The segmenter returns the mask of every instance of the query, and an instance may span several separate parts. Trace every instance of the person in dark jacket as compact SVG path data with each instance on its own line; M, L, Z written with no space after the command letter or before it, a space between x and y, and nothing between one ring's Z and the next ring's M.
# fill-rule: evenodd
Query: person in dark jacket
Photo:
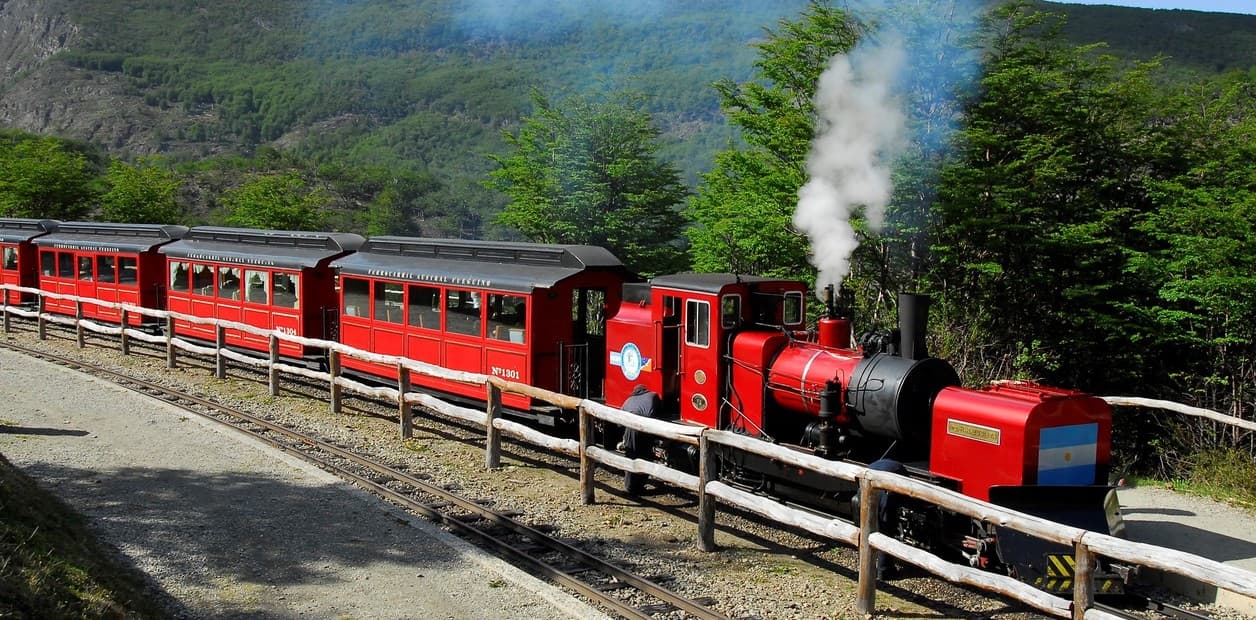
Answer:
M649 418L662 419L662 401L658 394L652 392L643 385L638 384L620 408L624 411ZM625 428L623 439L619 446L620 450L631 458L640 458L649 456L650 448L648 437L642 437L640 432L629 428ZM640 493L644 488L646 475L624 472L624 491L633 494Z

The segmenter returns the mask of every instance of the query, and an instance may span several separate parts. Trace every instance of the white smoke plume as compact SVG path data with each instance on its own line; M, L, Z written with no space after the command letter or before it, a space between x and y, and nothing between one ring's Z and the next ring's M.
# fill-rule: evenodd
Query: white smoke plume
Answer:
M799 201L793 216L793 224L807 234L811 242L812 262L818 270L816 289L821 292L829 283L837 286L849 273L851 255L859 244L850 219L861 207L868 225L874 232L881 229L892 193L891 167L902 142L906 120L892 89L905 56L901 43L894 40L871 46L860 47L850 54L835 56L818 81L815 103L817 113L816 132L807 162L808 181L799 191Z

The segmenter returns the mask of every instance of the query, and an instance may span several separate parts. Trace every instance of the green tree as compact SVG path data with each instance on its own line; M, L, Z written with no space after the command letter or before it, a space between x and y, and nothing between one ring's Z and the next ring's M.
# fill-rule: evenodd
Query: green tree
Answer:
M676 269L682 254L678 241L682 220L677 209L687 194L676 166L656 158L659 132L637 96L619 94L602 101L587 97L571 99L558 106L534 91L534 110L517 132L504 137L514 152L492 158L500 167L490 173L489 187L504 191L512 200L499 215L500 223L514 228L534 242L600 245L612 251L632 269L653 274Z
M733 146L717 154L713 171L705 175L697 194L691 199L686 213L697 225L687 229L694 268L700 271L723 271L793 277L809 277L808 241L793 228L791 221L799 190L806 180L805 163L815 126L814 96L817 82L832 56L852 50L864 28L850 13L815 2L795 21L784 21L760 43L755 79L741 84L726 79L715 84L724 113L746 146Z
M957 340L949 353L966 356L973 374L999 376L1021 374L1103 392L1142 378L1151 362L1141 344L1147 334L1127 308L1148 295L1146 283L1128 272L1128 252L1142 243L1132 225L1150 206L1145 186L1158 152L1147 138L1154 98L1145 67L1118 76L1110 59L1092 60L1093 48L1062 45L1049 15L1031 12L1023 4L997 10L985 26L989 65L968 107L954 162L943 171L937 214L940 220L932 250L934 283L943 298L944 333Z
M261 229L300 230L320 230L326 218L325 211L331 204L332 198L329 192L321 187L313 187L296 171L254 174L240 185L223 193L220 202L226 212L225 223L234 226Z
M182 213L177 201L177 194L183 182L173 172L150 161L135 166L115 159L110 165L106 175L106 182L109 189L100 197L101 217L104 221L134 223L172 224L180 221Z
M1176 360L1171 373L1173 396L1252 420L1256 391L1256 170L1251 163L1256 160L1256 75L1237 74L1226 79L1196 85L1175 96L1172 106L1163 106L1172 122L1160 141L1172 150L1173 160L1182 164L1178 171L1150 184L1156 208L1140 216L1135 228L1149 239L1145 251L1133 253L1131 271L1156 285L1154 298L1130 309L1145 316L1158 335L1158 346L1166 358Z
M79 219L88 214L98 194L99 169L79 147L57 138L35 136L18 132L0 133L0 216L11 217L46 218L69 220Z

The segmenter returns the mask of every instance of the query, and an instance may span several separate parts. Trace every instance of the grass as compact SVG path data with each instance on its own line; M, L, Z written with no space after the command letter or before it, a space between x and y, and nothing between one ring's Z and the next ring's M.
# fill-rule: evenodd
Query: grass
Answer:
M112 550L98 541L86 526L85 519L71 510L58 499L38 488L32 480L14 467L0 454L0 618L32 618L47 619L70 618L171 618L156 596L146 589L143 576Z
M1139 483L1163 484L1176 491L1192 494L1239 506L1249 510L1256 510L1256 461L1249 452L1233 449L1217 449L1195 455L1189 472L1170 481L1156 480L1139 480Z

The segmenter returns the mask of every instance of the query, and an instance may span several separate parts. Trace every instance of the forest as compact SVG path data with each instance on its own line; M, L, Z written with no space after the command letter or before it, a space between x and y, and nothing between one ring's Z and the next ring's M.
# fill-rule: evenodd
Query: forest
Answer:
M647 15L593 14L534 22L484 9L456 14L446 2L316 2L302 12L283 2L250 7L248 21L226 17L227 5L149 0L103 3L83 20L95 37L88 47L60 58L78 68L126 74L149 106L181 107L192 120L171 145L244 144L237 154L203 155L173 147L165 156L136 159L62 137L0 132L0 216L228 224L239 226L516 239L605 245L644 275L687 269L787 276L824 284L812 238L796 215L801 191L826 177L816 136L834 128L872 129L897 118L899 126L871 154L883 192L851 200L834 231L852 238L839 279L855 299L860 325L890 324L898 291L926 292L934 296L931 353L952 360L970 383L1028 377L1102 394L1164 398L1256 419L1256 65L1256 20L1172 12L1137 19L1112 8L1072 7L1043 3L952 2L947 13L894 2L879 10L848 10L831 3L746 3L741 11L716 10L701 2L643 3ZM1252 435L1140 411L1118 417L1121 460L1129 471L1169 478L1224 479L1233 493L1256 501ZM865 49L901 40L903 53L889 99L856 117L840 106L835 117L822 86L838 57L858 60ZM866 86L879 74L854 66L851 88ZM1176 39L1147 36L1158 28L1180 33Z

